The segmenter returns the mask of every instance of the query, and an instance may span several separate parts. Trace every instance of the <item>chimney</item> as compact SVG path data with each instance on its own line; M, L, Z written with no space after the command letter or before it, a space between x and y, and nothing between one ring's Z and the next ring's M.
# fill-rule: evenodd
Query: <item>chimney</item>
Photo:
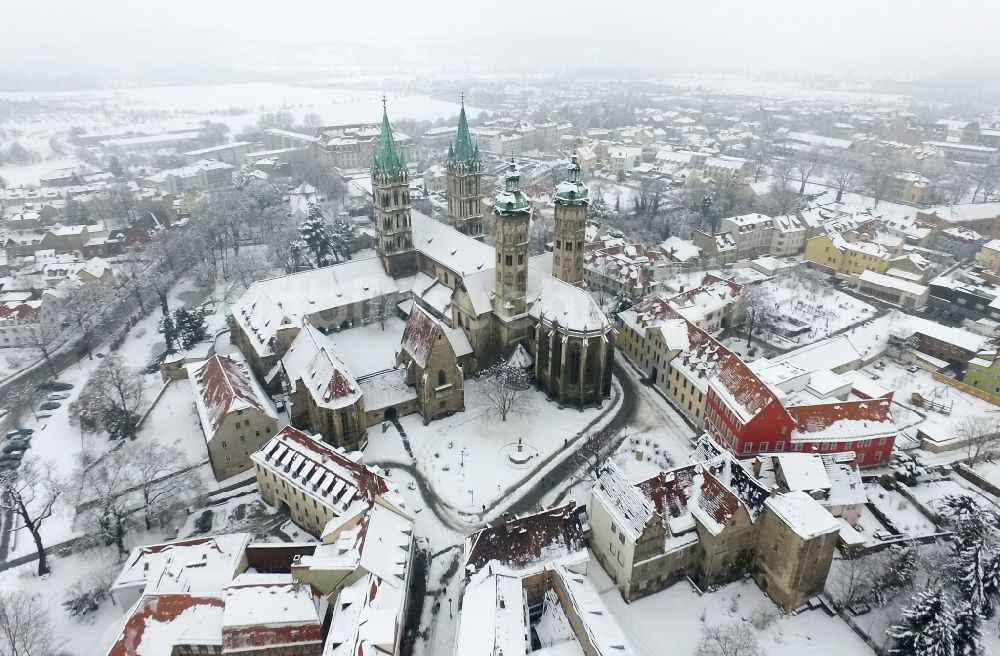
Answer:
M759 479L761 471L762 465L762 461L759 456L754 459L752 465L753 470L755 478Z
M503 517L504 523L505 533L511 533L514 528L514 523L515 517L510 513L504 513Z

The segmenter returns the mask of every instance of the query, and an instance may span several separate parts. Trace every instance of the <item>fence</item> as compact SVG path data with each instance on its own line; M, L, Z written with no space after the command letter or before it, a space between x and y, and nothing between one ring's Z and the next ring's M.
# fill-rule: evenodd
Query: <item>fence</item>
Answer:
M939 373L935 372L931 375L935 381L944 383L957 389L994 405L1000 406L1000 397L994 395Z
M959 463L954 466L954 470L958 475L972 483L974 485L986 491L995 496L1000 497L1000 487L983 478L967 465L963 463Z

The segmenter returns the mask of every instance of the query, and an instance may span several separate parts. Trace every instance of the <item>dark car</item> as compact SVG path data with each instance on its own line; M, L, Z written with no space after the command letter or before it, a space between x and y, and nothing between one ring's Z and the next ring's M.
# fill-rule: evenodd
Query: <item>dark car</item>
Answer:
M20 428L6 432L6 439L13 439L21 437L30 438L34 432L33 429L25 428Z
M7 462L11 462L20 463L23 457L24 451L19 451L17 452L0 454L0 463Z
M8 461L0 460L0 474L6 471L15 470L20 466L20 460L14 460Z
M4 453L22 452L29 448L30 448L30 443L25 441L11 441L3 446L2 451Z
M44 411L49 410L53 410L59 408L61 404L55 401L47 401L39 405L39 409Z
M200 533L206 533L212 528L214 512L210 509L202 512L202 514L195 520L194 525L195 530Z
M53 380L42 383L37 387L41 390L52 391L67 391L72 389L73 385L69 383L66 383Z

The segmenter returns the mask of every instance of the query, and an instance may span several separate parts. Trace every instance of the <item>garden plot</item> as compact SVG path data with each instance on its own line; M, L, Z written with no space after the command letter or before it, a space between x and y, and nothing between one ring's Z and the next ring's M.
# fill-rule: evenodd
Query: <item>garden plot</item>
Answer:
M910 537L915 537L937 533L938 530L932 521L922 514L914 504L897 491L886 489L876 483L870 483L865 486L869 502L885 515L897 530ZM868 523L876 518L862 517L862 523Z
M793 616L780 614L773 602L764 595L753 581L746 580L730 584L715 591L699 595L685 582L679 582L664 590L626 604L612 582L596 561L592 561L588 576L600 592L602 599L639 656L661 656L666 653L688 656L695 655L703 627L737 624L748 626L759 642L762 651L770 656L872 656L872 651L838 616L830 617L820 610L807 611Z

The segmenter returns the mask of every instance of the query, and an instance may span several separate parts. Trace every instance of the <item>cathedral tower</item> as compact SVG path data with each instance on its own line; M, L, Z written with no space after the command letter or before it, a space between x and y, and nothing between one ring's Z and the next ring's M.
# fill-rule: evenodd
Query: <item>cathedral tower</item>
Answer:
M589 200L588 189L580 179L580 167L574 155L567 169L569 178L556 186L554 214L554 245L552 265L552 275L565 282L575 285L582 285L584 278L584 251L586 224L586 213Z
M528 252L528 237L531 209L529 201L520 189L520 176L512 157L505 178L505 188L495 199L496 241L495 247L497 256L495 278L494 312L499 320L498 346L504 357L509 356L517 342L524 338L526 333Z
M482 204L481 181L483 168L478 146L472 139L469 130L463 98L456 139L449 147L447 162L447 203L449 224L462 233L482 240Z
M415 273L417 269L417 256L413 244L410 206L408 170L396 146L385 108L385 98L383 97L384 109L379 143L374 155L371 175L377 250L386 271L394 278L404 277Z

